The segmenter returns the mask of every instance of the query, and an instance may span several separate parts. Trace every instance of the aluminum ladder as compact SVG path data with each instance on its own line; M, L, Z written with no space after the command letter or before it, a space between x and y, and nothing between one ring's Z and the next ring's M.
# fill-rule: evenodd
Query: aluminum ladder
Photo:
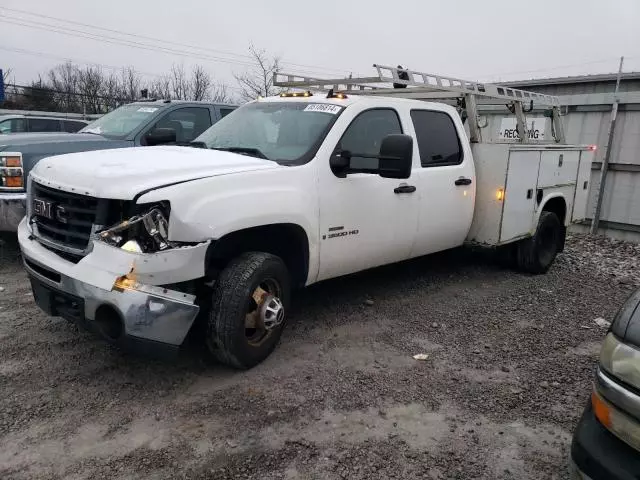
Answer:
M528 113L524 104L536 104L550 108L554 138L557 143L565 144L565 136L560 114L560 101L558 97L493 84L470 81L430 73L420 72L400 67L393 67L374 64L377 74L371 77L323 79L279 72L274 73L274 86L290 89L301 89L329 93L342 93L348 95L375 95L422 100L449 101L454 100L464 118L474 119L468 123L471 142L481 142L481 134L478 122L478 103L505 103L511 112L516 116L518 134L521 143L529 143L525 113Z

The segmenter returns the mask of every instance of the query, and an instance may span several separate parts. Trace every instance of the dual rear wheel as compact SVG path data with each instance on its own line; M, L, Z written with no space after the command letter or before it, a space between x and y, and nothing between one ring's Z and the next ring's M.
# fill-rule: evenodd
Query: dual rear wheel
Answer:
M564 242L565 230L557 215L549 211L543 211L540 216L536 231L532 237L501 247L500 253L502 261L505 265L516 268L517 270L533 274L542 274L547 272L553 263L557 255L561 250Z

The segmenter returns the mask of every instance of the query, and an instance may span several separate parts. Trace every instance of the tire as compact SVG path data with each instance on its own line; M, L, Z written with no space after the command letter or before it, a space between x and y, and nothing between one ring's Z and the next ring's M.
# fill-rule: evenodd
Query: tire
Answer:
M237 369L248 369L258 364L268 357L277 345L286 322L286 313L289 307L290 293L290 278L288 270L283 261L278 257L267 253L257 252L247 252L232 260L220 274L215 284L207 325L206 342L209 352L220 362ZM263 327L268 323L261 320L260 311L269 310L269 304L278 306L273 301L274 297L278 299L282 308L271 309L278 312L277 319L270 328ZM260 305L256 299L256 291L261 299ZM257 328L247 328L248 322Z
M517 267L517 244L511 243L503 246L498 247L495 253L495 257L497 261L497 264L503 268L509 269L513 269Z
M556 214L552 212L542 211L535 234L531 238L521 241L517 247L517 266L519 270L529 273L536 274L542 274L547 272L554 261L561 248L563 240L563 228Z

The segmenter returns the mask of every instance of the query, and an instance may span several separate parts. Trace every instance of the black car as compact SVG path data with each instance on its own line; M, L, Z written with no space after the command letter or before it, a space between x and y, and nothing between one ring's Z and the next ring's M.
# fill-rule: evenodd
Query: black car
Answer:
M587 480L640 480L640 288L627 300L617 314L608 332L602 347L591 399L582 416L574 434L571 450L571 463L574 479Z

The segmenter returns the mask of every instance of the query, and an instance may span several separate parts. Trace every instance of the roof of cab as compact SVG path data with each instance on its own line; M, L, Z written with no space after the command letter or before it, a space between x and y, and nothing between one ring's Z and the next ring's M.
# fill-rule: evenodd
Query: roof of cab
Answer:
M237 107L237 104L230 103L216 102L200 100L186 100L164 99L151 99L147 100L137 100L126 105L140 105L165 106L179 104L211 105L218 106L233 107Z
M443 111L455 112L455 108L442 102L429 102L421 100L400 98L385 96L347 95L346 98L328 98L323 94L318 94L305 97L289 97L273 96L261 98L253 102L295 102L304 103L327 104L342 106L346 106L358 104L367 107L391 107L403 105L416 108L425 109L431 109Z

